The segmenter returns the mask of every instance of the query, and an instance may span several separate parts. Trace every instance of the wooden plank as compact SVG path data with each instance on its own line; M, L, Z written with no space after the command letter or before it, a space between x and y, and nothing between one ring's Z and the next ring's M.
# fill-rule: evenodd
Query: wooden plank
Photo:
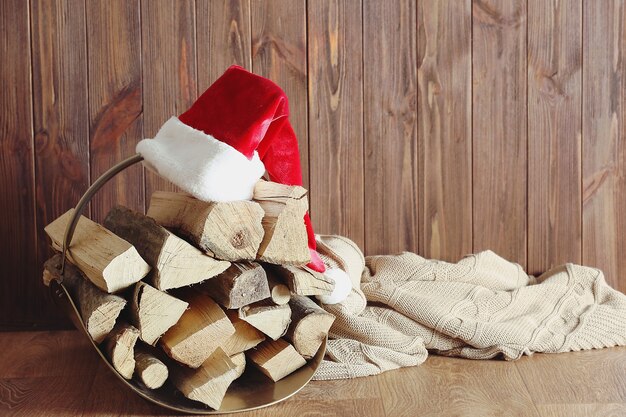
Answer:
M529 0L528 8L528 187L528 273L537 274L554 266L569 262L580 263L582 243L581 190L581 133L582 67L582 2L578 0L559 1Z
M417 175L417 110L416 13L414 1L403 0L395 2L364 2L363 7L363 32L364 92L364 135L365 233L365 247L368 254L392 253L404 250L418 251L419 226L417 204L420 193Z
M3 192L0 196L0 260L3 266L4 279L0 279L0 328L13 327L45 319L47 310L37 303L24 303L24 299L41 299L40 283L33 279L37 274L36 259L36 231L34 205L35 196L33 187L34 179L32 113L30 34L28 3L19 0L0 2L0 36L3 40L0 49L3 60L12 63L0 65L0 114L0 154L0 188Z
M353 240L362 248L364 240L363 125L362 13L360 0L339 1L335 0L324 0L308 4L308 29L309 127L310 202L311 210L315 215L315 232L340 234Z
M298 140L304 188L309 188L307 104L306 7L305 0L271 0L273 1L254 2L250 4L251 31L252 37L252 68L255 73L271 79L283 89L288 97L290 112L289 118Z
M202 93L230 66L235 64L250 70L252 69L251 46L250 0L232 0L226 1L196 0L197 50L198 92Z
M608 283L626 293L626 255L626 167L626 148L624 140L626 136L626 23L626 6L622 0L602 2L584 2L583 43L583 158L583 264L601 268L605 272Z
M418 105L419 177L420 248L423 256L450 261L456 261L472 251L472 139L471 122L472 114L471 61L471 0L458 1L447 0L440 2L418 2L418 84L419 90Z
M190 0L173 1L154 0L141 2L142 58L143 82L143 113L144 135L148 138L154 137L160 128L170 117L180 115L190 107L197 97L196 70L195 16L194 2ZM145 177L145 194L147 202L154 190L176 191L177 187L154 173L146 170Z
M33 0L31 4L32 38L33 86L33 116L35 139L35 168L36 222L38 229L37 266L41 266L52 254L47 242L43 227L75 205L89 184L89 121L87 95L87 66L85 20L85 6L83 0L70 0L62 2L53 2L42 0ZM36 279L39 301L30 303L46 314L41 322L61 323L60 318L64 316L58 308L53 306L47 291ZM37 277L42 275L38 270Z
M141 39L139 2L135 0L130 1L120 0L86 1L88 74L89 84L88 88L90 132L90 162L91 176L94 180L116 163L134 154L136 144L142 137ZM101 222L110 208L119 203L134 210L144 212L144 191L143 170L140 164L127 169L106 184L92 199L92 214L94 221Z
M507 259L525 266L527 261L527 169L526 60L526 0L475 0L472 7L473 43L473 129L473 251L490 249Z

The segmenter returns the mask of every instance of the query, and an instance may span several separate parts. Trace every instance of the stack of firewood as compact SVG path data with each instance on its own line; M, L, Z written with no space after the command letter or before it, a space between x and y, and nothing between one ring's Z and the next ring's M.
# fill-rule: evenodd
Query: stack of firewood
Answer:
M57 254L45 263L44 284L55 278L62 282L78 302L82 319L91 337L107 354L113 367L126 379L136 378L151 389L159 388L168 380L186 397L218 409L230 384L243 373L247 364L252 364L273 381L278 381L301 367L315 355L328 333L334 317L318 306L309 296L329 294L335 284L325 276L305 267L310 259L303 216L308 208L306 189L261 180L256 186L252 201L224 202L203 202L183 193L157 192L152 196L147 216L120 206L112 208L102 226L82 216L75 230L64 272L60 273L61 255ZM74 213L70 210L45 228L55 250L60 250L66 226Z

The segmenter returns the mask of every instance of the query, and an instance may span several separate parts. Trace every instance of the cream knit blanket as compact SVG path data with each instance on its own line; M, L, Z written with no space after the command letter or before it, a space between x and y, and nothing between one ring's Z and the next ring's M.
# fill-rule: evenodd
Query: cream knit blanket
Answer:
M394 256L373 256L365 258L355 243L340 236L318 236L318 249L328 266L344 268L352 280L353 290L344 303L323 307L337 317L331 329L326 358L313 378L318 380L349 378L372 375L396 368L421 364L430 351L438 354L476 359L488 359L501 355L509 361L534 352L554 353L626 345L626 296L608 286L601 270L569 264L552 269L537 278L527 275L519 265L507 261L490 251L468 256L455 264L425 259L413 253L404 253Z

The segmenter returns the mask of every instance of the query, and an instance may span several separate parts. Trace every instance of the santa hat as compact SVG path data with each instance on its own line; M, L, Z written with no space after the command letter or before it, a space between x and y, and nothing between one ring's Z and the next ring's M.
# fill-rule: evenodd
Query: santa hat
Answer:
M288 119L289 112L287 96L279 87L269 80L251 73L238 66L232 66L213 84L202 95L188 110L178 117L172 117L161 128L154 139L144 139L138 143L137 150L143 157L147 166L197 198L206 201L234 201L251 199L256 182L267 172L270 180L287 185L302 185L302 178L297 139ZM308 237L308 243L311 254L310 268L324 273L325 267L316 251L315 237L308 213L304 216Z

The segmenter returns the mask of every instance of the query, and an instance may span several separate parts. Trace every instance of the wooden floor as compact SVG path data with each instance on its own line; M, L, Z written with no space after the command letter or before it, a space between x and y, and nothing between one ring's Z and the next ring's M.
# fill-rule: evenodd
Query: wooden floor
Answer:
M420 367L392 371L379 376L346 381L312 382L293 398L273 407L236 416L366 416L568 416L626 416L626 347L605 350L553 355L535 355L516 362L492 361L474 361L432 356ZM167 413L137 397L119 383L100 362L80 333L73 331L45 332L0 333L0 416L118 416L122 415L163 416Z

